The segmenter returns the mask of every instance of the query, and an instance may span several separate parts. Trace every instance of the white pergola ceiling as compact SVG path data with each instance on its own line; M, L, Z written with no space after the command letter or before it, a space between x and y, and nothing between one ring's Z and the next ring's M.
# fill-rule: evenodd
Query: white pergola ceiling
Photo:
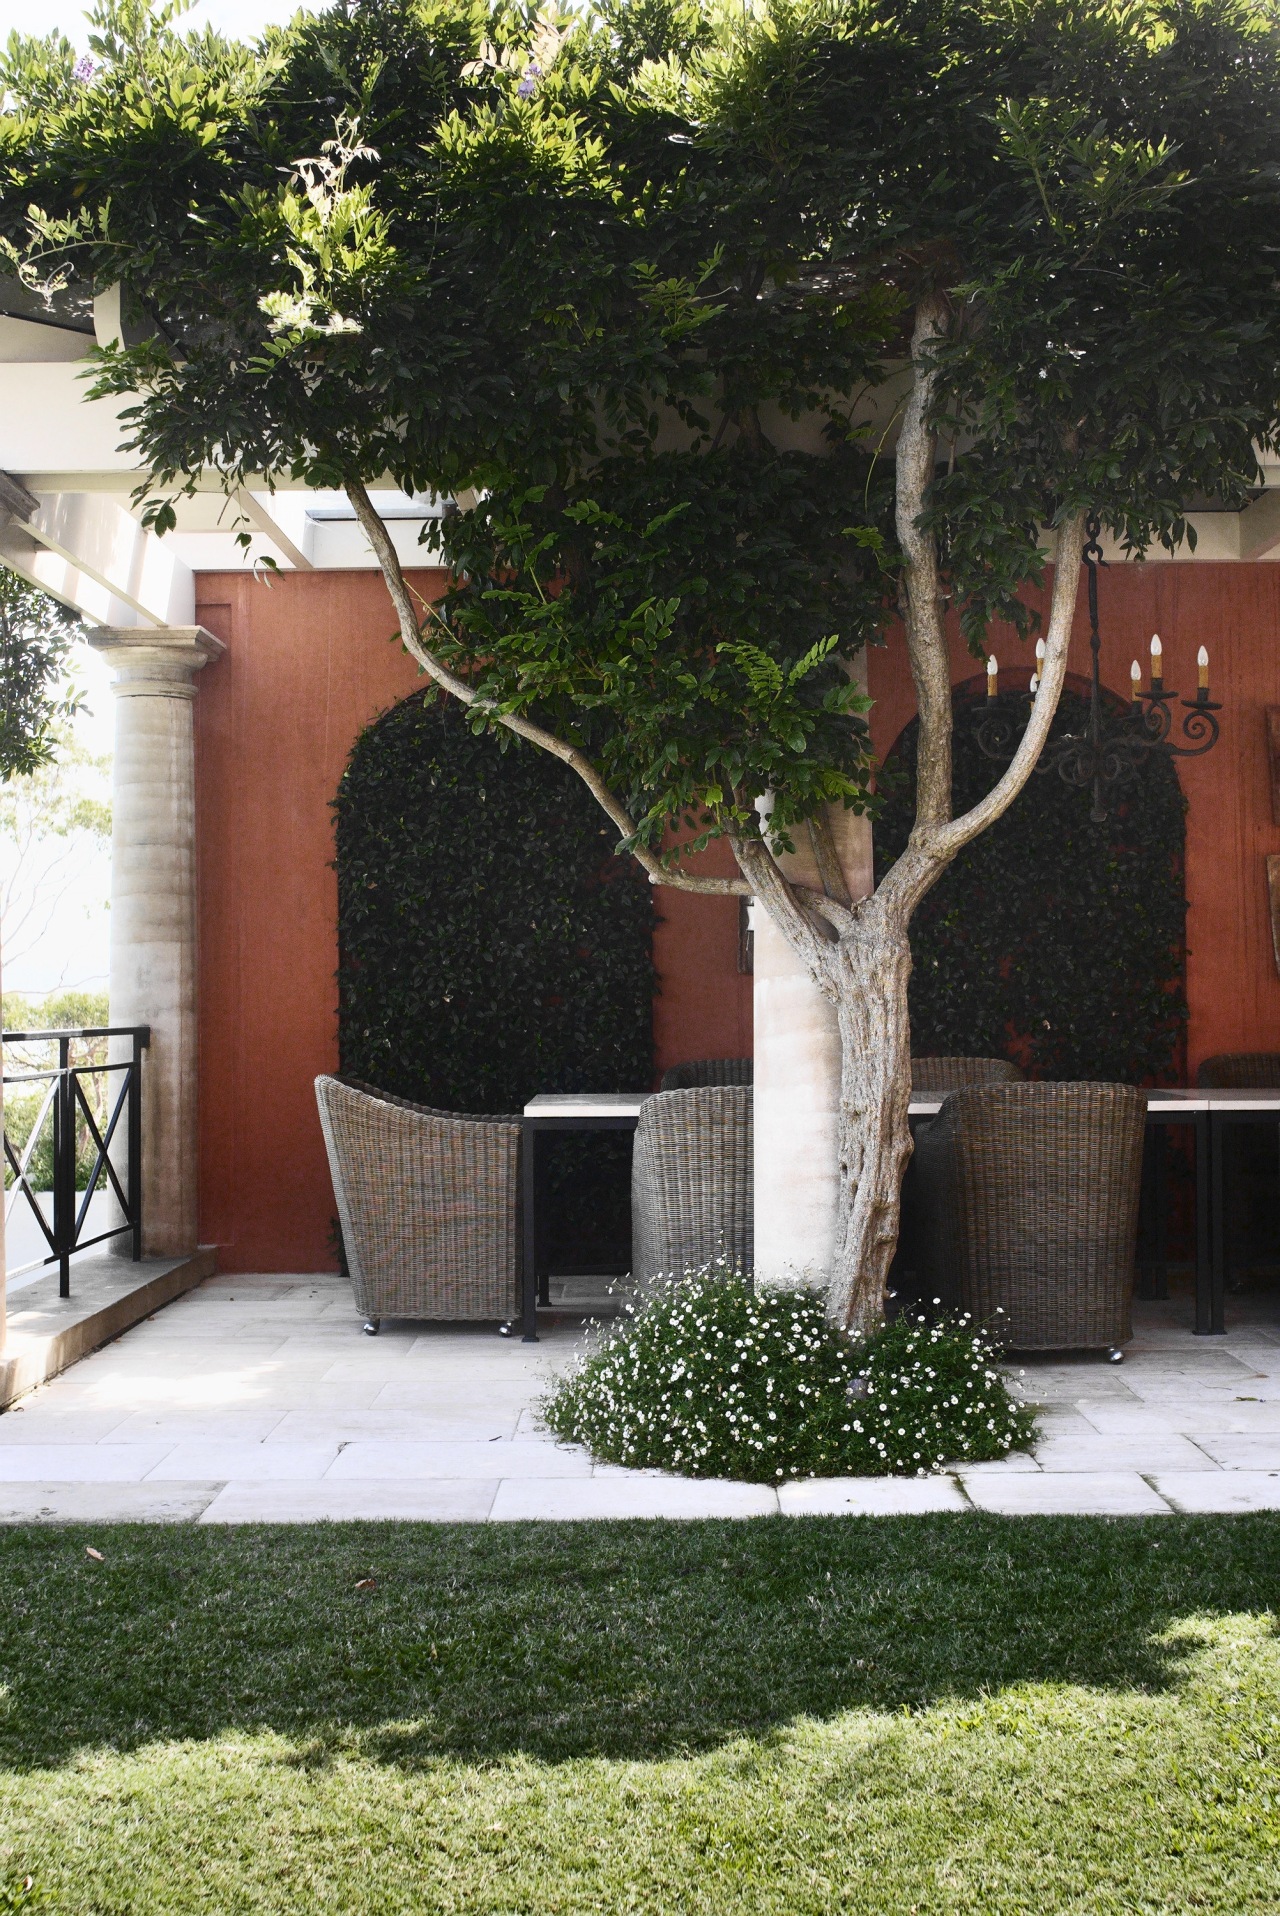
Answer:
M229 499L212 480L191 498L176 500L177 528L160 539L143 528L132 495L142 476L133 458L121 451L123 401L90 400L86 393L89 354L96 340L110 339L119 318L109 295L87 307L46 310L12 281L0 284L0 471L15 483L0 490L0 559L95 622L110 626L188 625L194 620L195 572L254 569L268 559L282 570L376 569L376 561L343 494L288 486L246 488ZM383 488L372 493L405 564L428 565L437 562L432 532L442 504ZM236 536L244 531L252 537L247 549Z
M161 540L143 528L131 496L142 476L132 458L119 450L125 432L118 418L123 402L87 399L85 373L92 346L117 335L119 307L109 292L90 306L64 301L51 312L10 280L0 284L0 471L16 484L0 488L0 559L95 622L110 626L184 626L194 622L196 572L249 570L269 558L282 570L374 569L376 561L343 495L288 486L248 488L229 500L212 481L193 497L176 502L178 526ZM1198 545L1178 552L1178 561L1280 560L1280 465L1266 470L1267 490L1243 512L1207 511L1191 514ZM373 494L404 563L424 566L437 560L431 533L442 504L383 489ZM237 541L241 531L252 535L248 549Z

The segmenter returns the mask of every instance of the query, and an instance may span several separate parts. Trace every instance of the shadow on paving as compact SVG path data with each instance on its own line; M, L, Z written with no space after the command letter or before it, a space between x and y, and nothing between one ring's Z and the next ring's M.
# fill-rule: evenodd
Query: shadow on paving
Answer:
M408 1768L446 1756L655 1759L862 1706L893 1710L1031 1681L1148 1690L1179 1683L1190 1640L1180 1641L1178 1623L1197 1614L1270 1612L1280 1591L1280 1513L1232 1517L1130 1519L950 1517L462 1526L390 1524L216 1528L137 1526L11 1529L0 1535L0 1762L17 1769L61 1764L76 1750L276 1730L319 1764L339 1749Z

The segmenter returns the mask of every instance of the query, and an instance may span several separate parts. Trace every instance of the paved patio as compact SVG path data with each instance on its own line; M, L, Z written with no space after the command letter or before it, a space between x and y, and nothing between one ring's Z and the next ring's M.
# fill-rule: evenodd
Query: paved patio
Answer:
M345 1283L336 1277L213 1277L0 1415L0 1520L198 1520L204 1523L364 1518L451 1520L911 1512L979 1508L1008 1513L1144 1514L1280 1508L1280 1310L1275 1299L1233 1301L1226 1338L1196 1340L1182 1326L1188 1307L1177 1303L1138 1305L1138 1333L1122 1368L1095 1361L1028 1364L1022 1388L1042 1412L1042 1436L1034 1454L920 1480L862 1479L812 1481L773 1489L602 1467L540 1430L535 1404L547 1380L571 1356L583 1320L570 1308L557 1313L538 1346L502 1340L489 1330L387 1324L377 1339L364 1338Z

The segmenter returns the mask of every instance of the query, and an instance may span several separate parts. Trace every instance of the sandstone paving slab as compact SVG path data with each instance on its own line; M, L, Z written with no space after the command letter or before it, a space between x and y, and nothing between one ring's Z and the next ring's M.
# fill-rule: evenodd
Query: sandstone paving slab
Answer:
M43 1392L37 1394L0 1414L0 1445L15 1444L76 1442L90 1444L102 1441L131 1418L126 1406L99 1408L78 1404L68 1408L56 1400L52 1403L43 1400Z
M1280 1471L1223 1470L1212 1477L1197 1473L1162 1472L1152 1476L1152 1485L1180 1511L1197 1514L1225 1514L1255 1510L1280 1509Z
M1185 1436L1170 1433L1126 1435L1100 1432L1090 1435L1046 1440L1036 1445L1035 1457L1043 1472L1071 1472L1131 1470L1144 1474L1163 1469L1216 1471L1221 1467L1212 1455Z
M966 1477L975 1473L981 1476L1036 1473L1040 1467L1035 1454L1013 1450L1002 1457L982 1462L961 1464L954 1461L949 1467L953 1472L963 1471Z
M177 1481L199 1477L203 1479L286 1482L321 1479L341 1452L335 1443L321 1445L245 1443L207 1441L181 1444L173 1448L148 1475L148 1481Z
M58 1482L0 1483L0 1523L92 1523L106 1525L128 1522L175 1523L197 1519L223 1488L216 1482L174 1483L170 1484ZM109 1555L108 1534L102 1539Z
M422 1411L444 1411L448 1406L474 1404L478 1395L476 1385L464 1383L443 1383L439 1380L408 1380L398 1379L379 1386L373 1400L378 1408L399 1408ZM491 1384L484 1387L483 1400L492 1407L504 1409L513 1408L518 1413L544 1394L546 1380L538 1379L532 1385L515 1381L504 1384Z
M608 1475L564 1480L526 1478L502 1480L489 1515L493 1521L560 1521L668 1518L686 1520L705 1518L744 1518L778 1514L777 1492L767 1486L617 1472Z
M184 1410L175 1406L163 1409L133 1412L97 1440L104 1443L164 1442L174 1446L201 1442L251 1444L261 1443L276 1429L287 1413L275 1408L262 1409L207 1407Z
M933 1475L926 1478L839 1478L799 1480L780 1486L777 1493L778 1508L783 1515L911 1515L942 1511L962 1511L970 1507L954 1478L948 1475Z
M1131 1406L1123 1406L1110 1402L1099 1403L1082 1401L1079 1414L1084 1428L1094 1433L1121 1438L1160 1438L1187 1434L1184 1417L1174 1409L1167 1409L1136 1402ZM1205 1428L1229 1428L1227 1412L1216 1405L1185 1413L1203 1419ZM1056 1435L1056 1425L1046 1429L1046 1435Z
M283 1414L265 1439L268 1443L280 1442L371 1441L413 1442L480 1442L516 1436L523 1413L514 1407L496 1409L487 1405L466 1403L435 1410L394 1409L374 1407L332 1411L291 1410Z
M201 1523L243 1523L391 1521L484 1522L490 1515L498 1485L496 1480L392 1482L362 1481L338 1482L328 1479L318 1483L293 1484L229 1482L203 1510Z
M1257 1431L1241 1433L1206 1433L1198 1439L1200 1447L1224 1469L1263 1471L1280 1470L1280 1432ZM1168 1467L1175 1467L1171 1460Z
M548 1441L500 1439L490 1442L351 1442L345 1445L327 1473L328 1480L372 1479L401 1480L530 1477L557 1479L591 1476L591 1461L583 1450Z
M1135 1394L1138 1402L1162 1414L1172 1408L1209 1408L1229 1406L1241 1395L1252 1401L1264 1401L1271 1396L1280 1397L1280 1387L1269 1392L1265 1380L1246 1379L1238 1384L1209 1385L1186 1381L1180 1384L1156 1384Z
M966 1468L958 1473L969 1498L980 1509L1008 1515L1144 1515L1169 1514L1170 1507L1137 1472L1038 1472L1031 1474L984 1475Z
M31 1482L62 1482L90 1484L140 1481L160 1464L171 1447L163 1445L109 1445L100 1443L29 1444L0 1447L0 1483Z

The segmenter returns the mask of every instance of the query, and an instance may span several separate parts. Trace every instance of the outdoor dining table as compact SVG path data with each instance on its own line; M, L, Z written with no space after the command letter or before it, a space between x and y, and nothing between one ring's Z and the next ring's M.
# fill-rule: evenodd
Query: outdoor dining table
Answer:
M522 1145L523 1258L522 1335L525 1342L537 1341L537 1305L549 1301L544 1231L542 1227L540 1139L550 1134L578 1131L635 1131L642 1103L651 1092L587 1094L545 1094L534 1098L523 1109Z
M1224 1164L1226 1131L1231 1125L1267 1123L1280 1127L1280 1089L1159 1089L1147 1091L1147 1125L1151 1135L1149 1204L1156 1250L1150 1264L1157 1286L1148 1294L1163 1295L1167 1214L1165 1130L1169 1125L1189 1125L1194 1129L1196 1177L1195 1334L1216 1335L1225 1332L1226 1234ZM537 1304L549 1302L541 1231L538 1140L546 1134L565 1131L635 1130L646 1093L542 1095L525 1106L523 1114L523 1341L537 1341ZM937 1114L944 1098L940 1095L913 1095L908 1110L912 1126Z

